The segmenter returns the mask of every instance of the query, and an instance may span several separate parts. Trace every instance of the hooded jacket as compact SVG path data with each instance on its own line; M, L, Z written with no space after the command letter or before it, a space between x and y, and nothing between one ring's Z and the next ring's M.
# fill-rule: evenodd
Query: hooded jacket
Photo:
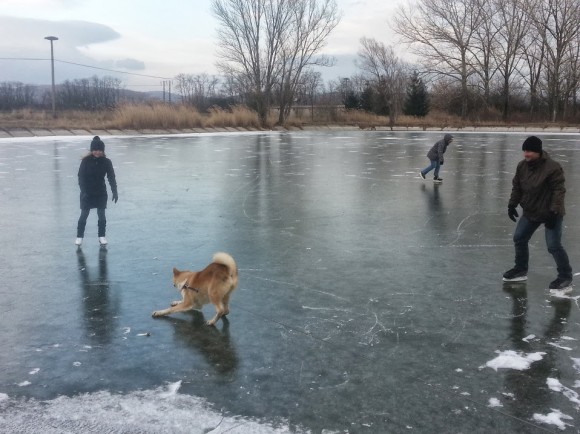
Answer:
M443 154L445 153L448 146L453 137L451 134L445 134L444 138L436 142L427 154L427 158L432 161L439 161L439 163L443 164L444 160Z
M106 208L108 196L105 181L105 174L107 177L113 194L117 194L117 187L114 169L111 160L104 156L97 158L90 154L83 158L80 165L78 173L78 181L80 189L80 209L102 208Z
M523 210L523 215L533 222L545 222L554 213L561 216L565 214L564 202L566 189L564 173L560 164L550 158L547 152L543 151L539 159L529 162L523 160L518 164L515 175L512 181L512 190L508 205L515 207L519 204Z

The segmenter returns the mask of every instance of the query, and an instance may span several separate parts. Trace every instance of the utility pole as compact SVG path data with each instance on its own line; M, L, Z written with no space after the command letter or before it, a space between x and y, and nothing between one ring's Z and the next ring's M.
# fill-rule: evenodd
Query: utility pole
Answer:
M52 88L52 110L53 118L56 118L56 114L55 93L55 89L54 66L54 58L53 41L58 40L58 37L52 36L48 36L43 39L45 39L50 41L51 51L51 66Z

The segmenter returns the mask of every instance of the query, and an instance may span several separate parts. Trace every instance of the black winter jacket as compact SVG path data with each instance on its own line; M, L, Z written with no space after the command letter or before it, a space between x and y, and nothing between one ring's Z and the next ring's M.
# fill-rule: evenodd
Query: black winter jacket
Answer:
M103 156L98 158L90 154L83 158L80 165L78 173L78 181L80 189L80 209L106 208L108 198L106 186L104 179L106 175L113 194L117 195L117 187L114 169L111 160Z
M442 164L444 163L444 159L443 155L446 151L453 136L449 134L445 134L444 138L436 142L432 147L427 154L427 157L432 161L438 161Z
M549 219L551 212L563 216L565 212L564 202L566 189L564 173L560 164L550 158L548 153L544 151L539 159L529 163L523 160L518 164L515 175L512 181L512 190L508 205L515 207L520 204L523 210L523 214L531 221L544 222Z

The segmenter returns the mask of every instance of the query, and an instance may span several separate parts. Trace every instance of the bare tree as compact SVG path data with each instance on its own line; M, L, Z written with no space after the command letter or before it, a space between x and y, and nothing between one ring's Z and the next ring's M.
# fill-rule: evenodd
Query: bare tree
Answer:
M475 73L480 79L483 92L483 100L486 111L490 104L491 85L494 77L497 72L497 63L495 53L498 49L498 43L497 38L500 27L495 17L496 12L495 3L487 0L481 0L477 2L473 4L480 9L480 25L475 28L473 38L472 44L469 48L473 62L472 66Z
M432 73L451 77L460 82L461 92L461 115L464 119L468 113L468 79L474 73L473 64L473 55L469 49L473 47L475 31L481 26L482 12L477 0L418 0L417 3L408 7L400 6L394 18L394 30L408 43Z
M314 65L323 66L332 66L333 60L323 56L315 56L324 46L327 38L331 32L338 24L340 20L340 16L335 0L302 0L290 2L291 8L291 26L283 43L281 62L281 73L278 84L280 89L280 106L278 123L283 124L288 116L294 100L294 96L304 68Z
M105 76L101 78L94 76L90 78L70 80L64 81L59 87L59 91L57 95L59 107L70 109L96 110L109 109L116 107L120 99L121 81L117 78Z
M505 122L509 121L510 111L510 98L511 84L516 71L522 62L522 51L524 39L529 29L530 22L527 8L523 0L494 0L494 5L496 21L498 30L495 36L497 43L494 53L499 73L502 79L502 115Z
M522 57L527 68L520 70L520 75L527 84L529 88L530 106L529 110L532 117L533 118L540 107L541 101L541 78L543 74L546 54L546 49L541 30L548 24L544 22L541 25L536 18L533 25L528 27L522 41ZM531 21L532 13L535 6L531 4L536 0L531 0L525 5L527 13Z
M21 82L0 82L0 110L9 110L18 109L26 107L32 107L34 103L35 92L32 85L26 85Z
M200 110L208 110L210 99L216 95L216 87L219 82L217 77L203 73L201 74L180 74L175 77L176 83L176 89L180 96L182 103L194 106Z
M395 124L397 117L401 114L406 94L405 93L407 77L407 65L397 57L392 47L377 41L375 39L363 37L360 41L361 47L358 53L358 65L361 69L369 82L373 84L378 94L382 97L389 111L389 118L391 127Z
M321 89L323 82L322 83L321 73L312 69L308 69L303 71L298 89L300 95L301 94L302 98L304 102L309 104L311 113L311 119L314 120L314 104L316 96Z
M253 98L253 105L258 113L261 123L265 125L272 100L274 87L279 86L281 104L279 122L283 122L291 108L293 96L304 68L308 65L325 62L314 57L324 45L326 38L338 23L340 18L335 0L212 0L212 10L219 23L218 35L219 47L218 55L221 60L218 64L219 69L226 74L240 77L238 82L246 84Z
M560 107L563 100L566 77L565 72L570 62L570 46L576 43L580 30L580 2L576 0L541 0L536 3L532 16L544 45L546 56L545 76L549 111L553 122L557 120Z

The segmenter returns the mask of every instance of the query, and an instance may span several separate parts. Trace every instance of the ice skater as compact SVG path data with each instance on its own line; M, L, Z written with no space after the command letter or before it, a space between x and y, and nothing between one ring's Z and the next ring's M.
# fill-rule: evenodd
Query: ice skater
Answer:
M104 178L106 174L112 193L112 198L113 202L117 203L118 197L116 180L112 162L105 155L105 143L96 135L92 140L90 146L90 152L82 159L78 173L78 181L80 189L80 206L81 212L77 226L77 237L74 244L81 246L84 236L86 222L91 209L96 208L98 217L98 240L101 245L107 245L106 234L106 216L105 212L108 198L106 186Z
M445 134L443 139L436 142L432 147L427 154L427 157L430 161L430 165L424 169L420 171L420 175L423 180L425 180L427 173L434 169L434 183L441 183L443 178L439 178L439 174L440 166L444 164L444 158L443 154L446 152L447 148L454 138L451 134Z
M548 250L552 255L556 263L558 275L556 279L549 284L549 290L568 292L572 290L572 271L567 253L561 243L563 220L565 213L564 199L566 190L564 173L560 164L550 158L547 152L542 150L542 142L537 136L529 136L523 143L522 147L524 159L518 164L515 175L512 181L512 190L508 205L508 216L514 223L519 215L516 208L520 204L524 212L517 223L513 238L515 246L515 267L504 273L503 280L510 282L527 280L529 253L528 243L535 231L544 223L545 229L545 238Z

